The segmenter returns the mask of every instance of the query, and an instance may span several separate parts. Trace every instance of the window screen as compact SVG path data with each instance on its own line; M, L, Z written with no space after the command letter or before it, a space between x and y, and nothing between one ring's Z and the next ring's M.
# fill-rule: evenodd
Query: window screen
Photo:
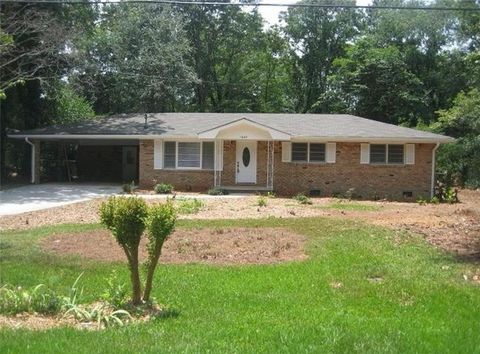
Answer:
M190 142L178 142L178 168L200 168L200 143Z
M309 160L312 162L325 162L325 144L312 144L314 143L310 144L310 153Z
M202 151L202 169L213 169L214 167L214 142L203 142Z
M370 163L386 163L386 145L382 144L371 144L370 147Z
M164 145L164 168L175 168L176 148L176 143L174 142L165 142Z
M404 146L402 145L388 145L388 163L391 164L403 164L404 160Z
M307 160L308 143L292 143L292 161L299 161L306 162Z

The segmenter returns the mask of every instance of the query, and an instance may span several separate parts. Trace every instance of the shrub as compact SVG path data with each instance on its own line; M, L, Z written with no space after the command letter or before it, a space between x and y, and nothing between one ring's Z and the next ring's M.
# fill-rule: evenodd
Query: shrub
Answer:
M222 188L214 187L216 188L212 188L207 191L207 194L212 195L227 195L228 193L229 192Z
M435 188L435 197L437 198L439 202L445 202L450 203L450 204L459 202L458 197L458 190L447 184L439 181L437 181Z
M156 184L154 187L154 191L158 194L168 194L172 193L173 189L173 185L172 184L164 183L159 183L161 184Z
M266 207L267 205L267 200L265 196L259 196L257 201L257 205L260 207Z
M146 221L147 233L148 241L147 248L149 256L147 263L147 276L143 300L145 301L149 301L153 278L154 273L159 259L164 242L174 230L176 221L176 211L171 201L166 201L168 203L151 206Z
M135 189L135 184L133 180L131 183L126 183L122 185L122 189L124 193L132 194Z
M109 304L115 309L123 308L127 300L127 292L125 288L125 283L120 282L115 272L112 272L111 276L106 280L107 284L107 287L102 295L102 299Z
M63 301L55 292L49 289L44 284L40 284L31 289L24 289L21 287L16 287L9 285L5 285L0 288L0 313L5 314L12 315L24 312L35 312L45 314L51 314L59 312L61 310Z
M143 199L132 197L111 197L105 202L101 204L100 211L100 215L101 223L111 231L117 242L123 249L128 261L131 274L132 290L132 302L138 305L141 301L141 288L139 270L138 250L141 237L145 229L145 221L148 211L147 205Z
M266 194L267 197L270 198L276 198L276 193L273 191L268 191Z
M299 193L293 198L301 204L307 205L308 204L312 204L312 203L311 199L304 194L303 193Z
M179 200L179 203L176 208L179 214L195 214L199 212L205 205L202 201L195 198L193 199L183 199Z

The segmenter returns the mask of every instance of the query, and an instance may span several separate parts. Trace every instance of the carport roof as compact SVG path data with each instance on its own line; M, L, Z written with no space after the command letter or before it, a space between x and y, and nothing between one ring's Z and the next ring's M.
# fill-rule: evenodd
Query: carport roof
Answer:
M91 138L102 139L127 138L131 139L150 138L198 138L200 133L214 129L243 120L250 123L270 128L283 133L293 139L303 139L312 138L341 141L397 140L421 142L436 142L441 143L454 141L454 139L446 136L390 124L346 114L300 114L278 113L149 113L146 128L144 114L123 114L66 125L58 125L12 133L8 136L12 138L61 139Z

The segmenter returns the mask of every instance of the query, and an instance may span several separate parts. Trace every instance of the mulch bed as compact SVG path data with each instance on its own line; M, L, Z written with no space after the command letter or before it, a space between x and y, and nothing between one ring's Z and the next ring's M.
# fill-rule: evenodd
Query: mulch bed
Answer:
M308 258L304 252L305 236L294 233L286 229L278 228L219 228L211 229L176 230L165 243L159 263L171 264L200 263L228 265L243 264L266 264L302 260ZM62 255L77 255L84 258L103 261L126 261L123 251L118 245L111 234L104 229L80 233L55 234L41 241L42 250ZM145 242L143 238L140 249L140 260L145 261L147 254Z

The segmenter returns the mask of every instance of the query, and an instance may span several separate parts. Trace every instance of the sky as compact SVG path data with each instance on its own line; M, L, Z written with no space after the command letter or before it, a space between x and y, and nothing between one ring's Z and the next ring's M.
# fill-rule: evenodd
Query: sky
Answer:
M271 26L279 23L278 16L281 11L286 11L288 7L271 7L266 6L262 7L259 7L259 12L266 21L269 26ZM288 4L291 4L297 2L294 0L260 0L259 2ZM357 0L357 5L365 6L371 4L372 0Z

